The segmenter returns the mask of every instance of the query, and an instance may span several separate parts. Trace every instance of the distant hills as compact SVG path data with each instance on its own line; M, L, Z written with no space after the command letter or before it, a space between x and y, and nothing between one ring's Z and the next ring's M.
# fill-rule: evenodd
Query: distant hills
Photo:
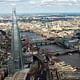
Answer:
M80 16L80 13L17 13L17 16L55 16L59 17L72 16ZM11 16L11 13L4 13L2 14L1 12L0 16Z

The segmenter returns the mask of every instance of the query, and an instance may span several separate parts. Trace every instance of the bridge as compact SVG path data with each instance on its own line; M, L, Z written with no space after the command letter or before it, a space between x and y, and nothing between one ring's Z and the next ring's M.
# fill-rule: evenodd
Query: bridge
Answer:
M31 40L30 43L31 45L40 46L53 44L55 43L55 41L43 40Z

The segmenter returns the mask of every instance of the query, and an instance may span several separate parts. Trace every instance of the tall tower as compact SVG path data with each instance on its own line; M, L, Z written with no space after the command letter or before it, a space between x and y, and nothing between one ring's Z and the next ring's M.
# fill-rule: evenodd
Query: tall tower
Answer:
M16 15L16 11L17 10L13 9L12 14L12 27L11 32L12 36L11 45L11 59L9 63L9 72L11 73L15 73L17 71L21 70L23 67L23 59L22 50L21 43L20 34L17 23Z

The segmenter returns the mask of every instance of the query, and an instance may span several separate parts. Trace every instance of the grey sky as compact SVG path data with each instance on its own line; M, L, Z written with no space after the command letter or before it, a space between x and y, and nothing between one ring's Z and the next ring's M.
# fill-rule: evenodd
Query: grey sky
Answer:
M12 8L15 4L17 11L17 13L49 13L64 12L76 12L76 13L80 12L80 0L0 0L0 13L11 13Z

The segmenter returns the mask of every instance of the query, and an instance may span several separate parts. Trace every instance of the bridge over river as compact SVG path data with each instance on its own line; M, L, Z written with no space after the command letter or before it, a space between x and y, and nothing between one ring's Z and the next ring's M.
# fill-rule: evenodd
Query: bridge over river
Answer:
M39 47L41 53L43 51L43 52L47 52L56 55L56 54L61 54L57 56L59 57L62 61L65 61L67 64L70 64L77 67L80 67L80 55L79 55L79 52L78 53L76 49L73 49L71 50L71 49L65 49L64 47L62 47L56 44L55 44L55 42L53 44L49 44L47 43L46 45L44 45L42 43L46 41L44 41L44 38L39 35L37 35L36 33L33 33L33 32L28 32L26 31L26 32L22 32L21 35L27 35L30 41L32 41L39 44L37 40L39 40L39 41L43 41L43 42L41 43L42 45L37 45L37 47ZM72 55L70 55L70 52ZM64 53L65 55L63 55ZM37 42L36 42L37 41ZM32 42L31 42L32 43ZM48 45L47 44L48 44ZM74 52L75 52L75 53ZM73 53L74 53L74 54Z

